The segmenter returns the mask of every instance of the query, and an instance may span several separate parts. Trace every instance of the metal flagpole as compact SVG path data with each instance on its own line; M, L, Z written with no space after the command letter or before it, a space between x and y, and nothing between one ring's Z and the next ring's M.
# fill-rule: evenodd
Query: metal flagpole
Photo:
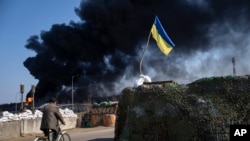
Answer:
M142 68L142 63L146 49L148 48L149 40L151 36L151 31L150 31L147 42L146 46L143 51L140 63L140 74L142 74L142 69L141 66Z

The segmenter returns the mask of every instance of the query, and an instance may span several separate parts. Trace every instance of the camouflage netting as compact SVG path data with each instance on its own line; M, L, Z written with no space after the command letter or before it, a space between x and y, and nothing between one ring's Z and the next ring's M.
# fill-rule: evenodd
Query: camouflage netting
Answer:
M166 83L145 85L135 88L127 88L123 90L119 102L115 132L115 141L153 141L202 141L229 141L229 128L231 124L250 124L250 76L227 76L225 77L219 77L203 78L186 85L181 85L174 83Z

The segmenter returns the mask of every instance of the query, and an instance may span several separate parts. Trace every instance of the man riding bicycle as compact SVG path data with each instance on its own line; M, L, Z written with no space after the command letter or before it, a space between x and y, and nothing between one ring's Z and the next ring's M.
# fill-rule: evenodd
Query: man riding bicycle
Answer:
M60 112L59 113L59 108L56 104L56 102L57 102L55 98L51 98L49 101L49 104L45 106L42 110L43 114L41 123L40 130L42 130L45 136L49 136L49 130L52 130L53 134L53 138L55 139L56 138L60 127L59 126L59 120L64 126L65 124L65 122Z

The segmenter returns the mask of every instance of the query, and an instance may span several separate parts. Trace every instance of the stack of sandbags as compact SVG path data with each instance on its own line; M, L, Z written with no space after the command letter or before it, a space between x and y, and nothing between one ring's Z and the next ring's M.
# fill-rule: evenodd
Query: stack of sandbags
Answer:
M40 110L35 110L34 113L30 110L26 110L22 112L17 114L9 113L11 112L5 111L0 113L0 122L4 122L17 120L26 119L34 119L41 118L43 114ZM77 117L77 115L71 110L67 108L65 109L59 109L59 110L63 117Z
M59 110L63 117L77 117L77 115L71 110L67 108L63 109L59 109Z

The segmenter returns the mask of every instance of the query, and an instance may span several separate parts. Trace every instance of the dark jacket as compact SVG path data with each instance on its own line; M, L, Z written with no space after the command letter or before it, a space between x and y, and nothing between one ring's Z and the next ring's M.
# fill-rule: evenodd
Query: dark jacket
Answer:
M40 129L42 130L49 129L53 129L58 132L59 128L59 121L63 124L65 124L65 122L60 112L59 111L59 107L54 103L50 103L44 107L42 111L43 113L41 124L41 125Z

